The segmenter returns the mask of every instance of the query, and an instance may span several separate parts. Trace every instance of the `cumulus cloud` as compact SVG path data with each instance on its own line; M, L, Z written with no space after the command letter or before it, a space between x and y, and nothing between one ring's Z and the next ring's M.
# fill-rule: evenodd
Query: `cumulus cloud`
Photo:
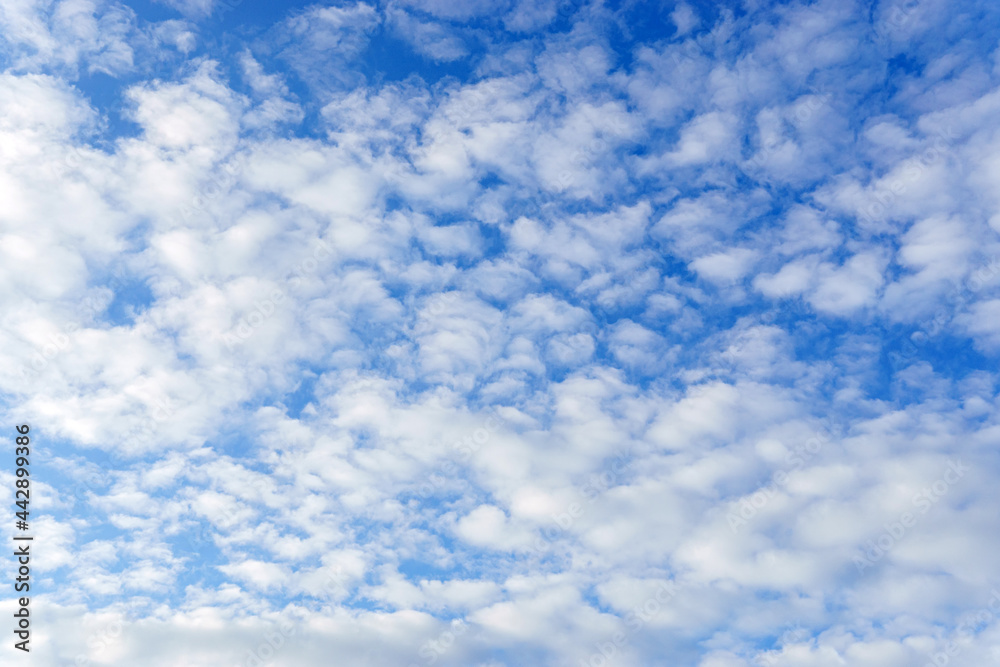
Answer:
M648 665L660 661L704 667L834 665L988 664L996 651L996 518L993 510L1000 308L996 8L986 3L744 2L739 12L681 3L661 12L597 2L340 2L285 9L170 1L167 9L68 0L0 6L0 308L0 381L7 424L31 423L33 657L38 665L325 664L333 654L354 665ZM0 494L13 508L15 475L0 470Z

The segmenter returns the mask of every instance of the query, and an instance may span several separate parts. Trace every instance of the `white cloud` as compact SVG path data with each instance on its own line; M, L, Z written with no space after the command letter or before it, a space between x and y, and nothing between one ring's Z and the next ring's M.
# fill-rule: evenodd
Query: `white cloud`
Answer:
M454 61L467 55L469 51L462 37L447 26L433 21L423 21L404 11L393 11L390 15L392 26L401 39L409 43L415 51L435 61L443 62Z
M35 656L42 667L88 659L94 664L321 664L334 654L351 664L489 665L587 663L621 631L620 664L751 665L920 665L957 631L961 614L985 607L996 578L991 449L996 439L998 320L996 159L997 73L989 7L972 16L935 2L913 9L881 2L867 22L852 4L746 4L740 16L677 5L654 19L676 24L676 39L652 42L628 24L639 7L516 2L348 4L294 10L274 27L245 12L249 42L231 47L204 3L177 5L192 18L149 23L140 9L72 0L0 7L7 71L0 75L0 307L0 370L10 423L31 422L38 577ZM921 518L862 574L851 561L908 510ZM997 630L995 615L961 649L966 664L988 664ZM131 109L120 123L89 76L112 77ZM635 613L667 581L679 593L637 625ZM970 467L960 482L935 491L950 458ZM401 38L426 59L378 60ZM925 515L912 500L927 489L936 496ZM4 472L0 496L13 503L13 475ZM884 65L905 47L910 66Z
M677 34L682 35L689 32L700 23L700 19L691 7L686 3L681 2L677 4L673 12L671 12L671 18L674 22L677 28Z
M752 250L741 248L735 248L725 252L714 253L700 257L692 262L689 267L705 279L715 282L731 282L739 280L748 272L755 258L756 253Z

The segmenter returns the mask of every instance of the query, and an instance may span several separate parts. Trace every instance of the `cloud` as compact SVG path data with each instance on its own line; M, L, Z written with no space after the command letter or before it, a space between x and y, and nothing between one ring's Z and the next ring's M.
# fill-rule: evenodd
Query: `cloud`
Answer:
M991 492L996 476L998 303L996 8L986 3L745 3L740 12L681 4L659 13L598 3L412 2L317 5L228 15L209 4L174 4L184 17L163 20L158 9L71 1L0 8L5 69L0 75L0 380L7 422L32 425L33 648L38 664L322 664L333 654L354 665L688 664L701 666L932 663L956 641L955 665L990 663L997 626L988 593L998 580ZM957 483L938 484L951 460L969 469ZM0 495L13 505L16 476L0 473ZM900 533L904 511L920 518Z
M423 21L404 11L396 11L390 14L392 25L398 36L411 45L416 52L435 61L442 62L454 61L466 56L469 52L462 37L444 25L431 21Z

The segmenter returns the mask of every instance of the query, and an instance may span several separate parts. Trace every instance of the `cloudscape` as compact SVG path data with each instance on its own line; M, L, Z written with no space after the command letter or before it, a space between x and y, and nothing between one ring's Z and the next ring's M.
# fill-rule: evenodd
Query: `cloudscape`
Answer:
M0 0L0 369L4 559L0 663L36 667L833 667L978 667L1000 663L1000 395L1000 5L990 0L737 0L387 0L271 3L253 0Z

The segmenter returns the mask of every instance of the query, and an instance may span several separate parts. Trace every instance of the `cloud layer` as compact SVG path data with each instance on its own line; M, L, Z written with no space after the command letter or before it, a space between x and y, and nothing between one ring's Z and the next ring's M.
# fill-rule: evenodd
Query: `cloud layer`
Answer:
M0 380L6 424L31 423L34 438L33 665L323 665L334 655L347 665L691 665L695 667L985 665L1000 657L1000 575L996 563L997 354L1000 349L999 10L989 2L691 4L572 2L349 2L267 10L235 3L169 2L139 10L117 3L67 0L0 6L0 308ZM0 488L13 506L13 475L2 471Z

